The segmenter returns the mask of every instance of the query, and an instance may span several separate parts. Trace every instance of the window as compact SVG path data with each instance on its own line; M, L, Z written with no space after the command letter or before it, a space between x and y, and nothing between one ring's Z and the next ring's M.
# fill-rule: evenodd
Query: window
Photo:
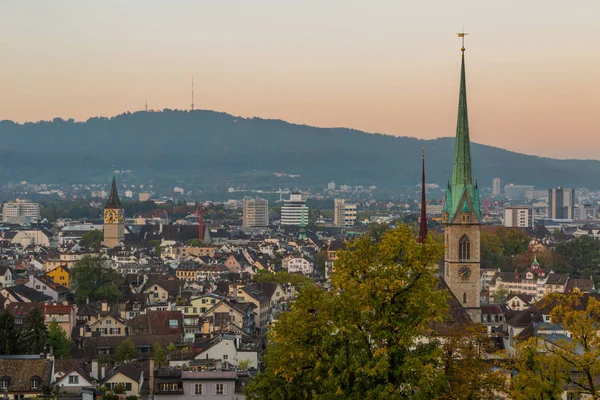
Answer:
M159 389L161 392L165 392L168 391L168 387L169 385L165 383L161 383L160 385L159 383Z
M177 328L178 326L178 320L169 320L169 327L172 328Z
M75 375L71 375L70 377L69 375L69 384L79 384L79 376Z
M196 314L197 312L197 307L193 307L193 313Z
M467 303L467 294L465 293L463 293L463 303Z
M205 388L203 384L194 384L193 387L193 394L196 395L205 395Z
M121 328L110 328L110 334L117 335L121 334Z
M166 293L162 293L162 298L166 298Z
M112 324L112 320L108 319L106 321L106 325L111 325Z
M466 235L464 235L460 238L459 243L459 260L470 260L470 241Z
M202 299L202 304L206 304L206 299Z
M223 355L223 359L226 360L228 359L228 355L224 354L226 355Z
M170 385L170 391L175 392L177 392L179 388L177 383L173 383L171 384Z
M224 384L215 384L215 394L219 395L223 395L227 393L225 393Z
M159 298L159 294L156 292L153 293L153 298Z
M33 378L32 380L31 378L31 389L38 389L39 387L39 382L37 378Z
M1 380L0 381L0 389L7 389L8 387L9 380L7 379L3 379Z

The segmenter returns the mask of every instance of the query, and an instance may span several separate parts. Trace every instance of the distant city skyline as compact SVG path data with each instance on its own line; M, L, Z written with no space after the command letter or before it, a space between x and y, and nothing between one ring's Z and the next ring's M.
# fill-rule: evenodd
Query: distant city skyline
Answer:
M0 17L0 45L5 59L0 65L0 118L24 122L60 118L82 120L95 116L113 116L123 112L150 109L191 109L191 76L195 76L195 108L222 111L245 117L261 117L323 127L347 127L373 132L427 139L455 136L461 44L456 35L464 26L469 34L466 45L471 141L525 153L562 158L599 158L596 150L600 144L600 121L595 116L600 99L600 55L594 50L600 47L600 25L596 23L600 2L579 1L576 8L567 2L545 1L486 3L473 0L457 3L439 1L415 3L383 0L374 4L350 0L287 2L261 0L216 2L160 1L47 2L34 0L5 2Z

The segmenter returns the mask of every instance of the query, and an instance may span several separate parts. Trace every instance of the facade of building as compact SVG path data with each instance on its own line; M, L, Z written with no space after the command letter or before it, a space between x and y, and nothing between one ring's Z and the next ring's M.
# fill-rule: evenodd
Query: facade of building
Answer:
M492 180L492 194L493 196L497 196L500 195L501 191L501 182L500 178L497 177Z
M517 207L507 207L504 212L504 221L503 225L506 227L515 227L524 228L533 227L534 223L534 211L532 207L524 206L519 206Z
M573 215L573 219L577 220L581 220L596 219L599 211L598 207L595 207L588 204L581 204L574 208Z
M243 200L243 227L265 227L269 225L269 220L268 216L269 212L268 201L264 199L258 198L251 198Z
M445 227L444 281L474 322L481 322L480 295L480 224L481 218L479 194L478 187L472 176L466 90L464 47L462 51L459 102L452 177L451 182L447 187L443 215L443 220Z
M155 400L190 400L198 398L207 400L212 399L234 399L241 400L245 399L241 386L237 386L237 371L223 371L219 369L214 371L181 371L157 370L156 377L154 380L153 395Z
M124 241L124 225L125 219L124 214L124 210L122 206L117 192L116 181L114 177L113 178L110 195L108 200L104 208L104 245L108 247L113 247L121 245Z
M559 188L553 188L548 190L548 218L553 219L574 219L575 192L574 189L558 187Z
M18 199L14 201L4 203L2 211L2 221L6 223L23 224L32 223L36 223L41 219L40 212L40 208L38 203L34 203L27 200L22 200Z
M350 204L346 203L344 199L334 199L334 225L338 227L351 227L355 225L357 214L357 208L356 204Z
M290 193L290 199L284 200L281 209L281 225L292 225L299 226L303 223L308 225L309 217L309 210L301 193Z

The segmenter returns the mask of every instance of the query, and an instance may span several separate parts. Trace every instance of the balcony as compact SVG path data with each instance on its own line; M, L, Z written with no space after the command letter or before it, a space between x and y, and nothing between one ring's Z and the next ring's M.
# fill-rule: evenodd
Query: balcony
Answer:
M69 323L70 321L70 317L68 316L57 316L47 315L45 319L45 323L49 323L53 321L51 320L54 320L59 323Z

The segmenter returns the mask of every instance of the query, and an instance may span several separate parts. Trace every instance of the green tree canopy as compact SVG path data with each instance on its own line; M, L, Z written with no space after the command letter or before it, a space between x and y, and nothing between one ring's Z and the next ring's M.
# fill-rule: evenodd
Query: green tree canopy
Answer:
M103 240L103 232L95 229L84 233L81 238L79 244L81 247L90 248L95 248L99 247Z
M588 236L581 236L568 242L562 243L557 246L555 252L564 258L570 265L575 273L579 275L584 270L588 269L592 271L596 274L599 272L600 260L600 241L597 240Z
M59 325L54 318L50 323L48 329L48 344L53 350L55 358L60 359L64 359L70 357L71 347L71 343L67 336L65 330Z
M15 317L9 310L5 309L0 313L0 355L8 355L21 354L25 351L24 346L24 342L22 338L20 329L15 324Z
M155 362L157 366L165 365L166 364L166 360L167 352L161 345L158 341L155 341L153 345L153 357Z
M71 288L74 293L75 302L79 305L85 304L87 300L92 301L99 301L97 300L112 302L120 301L123 297L123 293L121 289L123 281L123 277L112 268L109 260L99 257L86 256L81 260L77 261L71 271Z
M115 358L117 362L128 362L134 360L138 358L140 353L139 351L131 339L132 338L127 338L120 343L117 347L115 353Z
M432 399L443 387L443 375L439 347L434 343L420 343L417 339L427 335L429 323L434 319L443 317L447 308L446 293L435 290L437 263L443 253L443 247L429 237L424 245L418 245L409 226L404 226L382 233L380 243L366 235L349 246L351 250L339 252L332 279L332 291L326 291L313 285L303 287L290 312L283 313L271 332L265 357L266 371L258 376L247 389L248 399L309 399L313 398L374 399L402 398Z
M308 284L312 284L313 280L300 274L291 274L286 271L279 271L275 273L265 270L259 270L253 277L254 282L269 282L282 284L286 284L290 283L295 286L300 286Z

